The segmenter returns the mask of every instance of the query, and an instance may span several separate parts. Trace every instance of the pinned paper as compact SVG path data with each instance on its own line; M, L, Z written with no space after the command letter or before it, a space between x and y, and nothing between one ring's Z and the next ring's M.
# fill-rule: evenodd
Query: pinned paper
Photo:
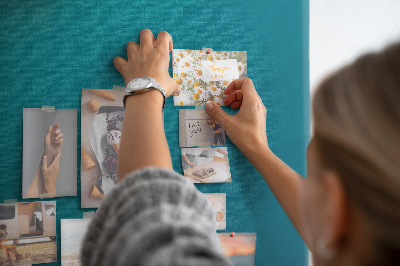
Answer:
M183 148L181 152L182 160L182 166L185 178L186 177L193 182L196 183L213 183L232 182L230 171L227 147L209 148ZM218 219L218 223L222 221L222 219ZM218 229L224 229L223 227Z
M18 202L18 200L16 199L6 199L5 201L4 199L4 204L13 204Z
M26 259L18 261L18 266L30 266L32 265L32 261L29 257L28 259Z
M39 198L41 199L46 198L51 198L52 196L52 194L50 193L42 193L44 194L39 194Z
M199 64L199 68L202 73L201 79L206 82L215 81L231 80L238 79L239 77L238 64L237 60L233 59L228 59L226 60L207 61L203 61Z
M87 212L83 212L83 219L90 219L94 217L96 213L94 212L96 211L91 211Z
M53 106L49 106L43 105L42 107L42 111L47 112L55 112L55 107Z
M113 85L113 90L121 90L123 91L127 88L125 86L115 85Z
M180 147L211 146L225 146L225 134L224 130L220 124L214 119L204 110L198 110L181 109L179 112L179 143Z
M178 96L174 96L174 105L189 106L204 105L208 102L214 102L222 106L226 104L223 101L226 96L224 92L229 83L235 79L247 77L247 51L215 51L209 48L203 48L203 50L195 50L173 49L172 55L173 76L177 84L181 86L182 91Z

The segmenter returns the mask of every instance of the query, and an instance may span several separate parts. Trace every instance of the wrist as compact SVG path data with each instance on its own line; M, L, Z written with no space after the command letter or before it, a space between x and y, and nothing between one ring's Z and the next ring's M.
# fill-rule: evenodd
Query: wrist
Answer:
M50 182L46 182L45 180L44 185L44 187L45 193L53 195L57 194L56 193L56 188L55 183Z
M150 91L139 94L135 94L131 95L126 98L126 108L133 106L147 109L156 107L157 109L158 107L162 108L164 103L164 97L160 91L156 90L150 90Z

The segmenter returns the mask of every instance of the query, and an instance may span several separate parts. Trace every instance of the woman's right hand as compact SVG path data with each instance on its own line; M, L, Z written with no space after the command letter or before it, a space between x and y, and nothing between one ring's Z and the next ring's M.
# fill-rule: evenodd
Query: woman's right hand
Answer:
M264 148L268 149L268 145L266 131L266 119L267 111L255 89L252 80L248 78L234 80L234 81L229 84L225 90L226 97L224 101L225 105L230 105L232 109L241 108L236 115L229 115L218 105L212 102L206 103L206 109L208 113L220 123L233 143L246 155L246 152L253 152Z

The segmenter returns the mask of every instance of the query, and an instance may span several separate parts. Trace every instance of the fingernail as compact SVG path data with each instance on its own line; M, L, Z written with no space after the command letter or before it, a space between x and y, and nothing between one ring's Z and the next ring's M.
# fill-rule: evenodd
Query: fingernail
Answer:
M211 102L207 102L205 106L205 107L207 111L211 111L214 107L214 106Z
M178 87L177 94L179 95L182 91L181 87L179 84Z

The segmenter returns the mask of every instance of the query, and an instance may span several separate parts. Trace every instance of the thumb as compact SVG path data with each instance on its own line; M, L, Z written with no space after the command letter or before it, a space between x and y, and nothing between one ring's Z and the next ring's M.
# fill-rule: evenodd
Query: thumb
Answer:
M49 125L48 131L46 133L45 138L49 137L51 133L52 129L51 125L50 127Z
M115 57L113 61L114 67L122 74L123 74L125 66L126 66L127 62L127 60L123 59L124 58L117 56L119 57Z
M42 171L46 171L47 169L47 157L48 156L44 155L42 161Z
M225 126L228 120L229 121L231 118L231 116L224 111L220 106L213 102L208 102L205 107L207 112L215 119L226 129Z

